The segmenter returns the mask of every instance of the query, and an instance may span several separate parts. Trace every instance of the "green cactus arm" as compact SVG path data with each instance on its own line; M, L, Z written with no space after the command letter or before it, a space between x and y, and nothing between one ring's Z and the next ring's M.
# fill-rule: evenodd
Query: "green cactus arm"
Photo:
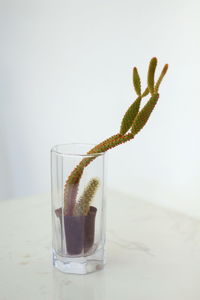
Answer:
M139 110L141 102L141 96L139 96L132 104L127 111L124 116L122 120L121 126L120 129L120 133L123 135L129 130L133 122L133 121Z
M166 65L164 66L160 75L156 83L155 88L155 93L158 93L159 88L162 81L168 69L168 64L164 64Z
M90 208L90 204L96 192L99 185L99 180L96 178L94 178L90 180L84 191L79 200L76 204L73 211L73 215L76 216L82 216L80 215L86 216L88 213Z
M131 127L135 118L139 111L142 98L143 98L149 94L149 91L148 86L140 97L139 95L134 102L133 102L124 115L122 120L120 130L120 134L124 135Z
M140 96L141 96L141 82L140 77L138 71L136 67L134 67L133 70L133 85L135 89L137 95Z
M154 81L155 71L157 64L157 59L158 58L154 57L150 60L148 71L147 81L149 92L152 94L154 94Z
M137 115L133 123L131 131L134 134L132 135L136 135L144 126L147 122L158 100L159 96L159 94L154 94L149 100L146 104Z
M148 95L149 91L148 86L145 90L141 95L141 84L140 77L138 71L136 67L134 67L133 70L133 85L138 96L134 102L133 102L124 115L122 120L120 130L120 134L124 135L131 127L133 123L134 119L139 111L142 98Z

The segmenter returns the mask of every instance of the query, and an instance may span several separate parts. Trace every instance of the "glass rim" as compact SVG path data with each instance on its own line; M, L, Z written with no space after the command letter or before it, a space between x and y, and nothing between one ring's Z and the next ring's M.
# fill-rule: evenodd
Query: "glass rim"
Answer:
M91 157L104 156L105 154L105 152L91 153L90 154L84 153L86 154L78 153L73 153L72 151L66 152L62 152L57 149L58 147L65 146L79 145L82 146L91 146L92 148L96 146L98 144L84 143L65 143L61 144L57 144L51 147L51 153L55 153L56 155L63 156L63 157L66 156L84 157Z

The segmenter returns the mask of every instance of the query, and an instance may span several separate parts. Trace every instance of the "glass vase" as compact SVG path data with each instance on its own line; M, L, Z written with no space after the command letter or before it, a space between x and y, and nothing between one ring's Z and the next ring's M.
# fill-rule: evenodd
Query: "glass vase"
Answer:
M53 264L59 270L66 273L85 274L102 269L105 263L105 186L104 177L105 169L104 165L105 157L105 153L87 154L87 152L94 146L86 144L66 144L54 146L51 151L51 188L52 208Z

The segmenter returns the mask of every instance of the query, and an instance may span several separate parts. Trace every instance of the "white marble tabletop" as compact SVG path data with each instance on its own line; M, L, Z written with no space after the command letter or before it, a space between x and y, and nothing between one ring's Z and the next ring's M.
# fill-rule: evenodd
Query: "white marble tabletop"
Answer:
M132 198L118 193L113 192L108 194L107 221L107 263L104 269L95 273L86 275L68 275L53 269L51 259L51 229L50 198L46 196L15 199L0 202L0 300L114 300L148 300L200 300L200 221Z

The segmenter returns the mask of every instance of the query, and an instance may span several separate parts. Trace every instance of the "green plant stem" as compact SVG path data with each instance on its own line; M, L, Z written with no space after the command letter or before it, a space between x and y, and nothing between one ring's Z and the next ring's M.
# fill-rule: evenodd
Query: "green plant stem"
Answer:
M76 202L76 198L78 190L78 187L84 168L97 157L102 153L134 138L134 135L131 133L129 133L125 135L117 134L107 139L101 143L91 149L87 154L90 155L91 153L91 158L90 156L83 159L81 161L75 168L70 175L67 180L64 187L64 215L71 215L73 214L73 210ZM98 154L94 156L93 154Z
M73 215L76 216L86 216L88 213L90 209L90 204L96 192L99 185L99 180L96 178L92 178L89 182L79 200L76 204L74 208Z

